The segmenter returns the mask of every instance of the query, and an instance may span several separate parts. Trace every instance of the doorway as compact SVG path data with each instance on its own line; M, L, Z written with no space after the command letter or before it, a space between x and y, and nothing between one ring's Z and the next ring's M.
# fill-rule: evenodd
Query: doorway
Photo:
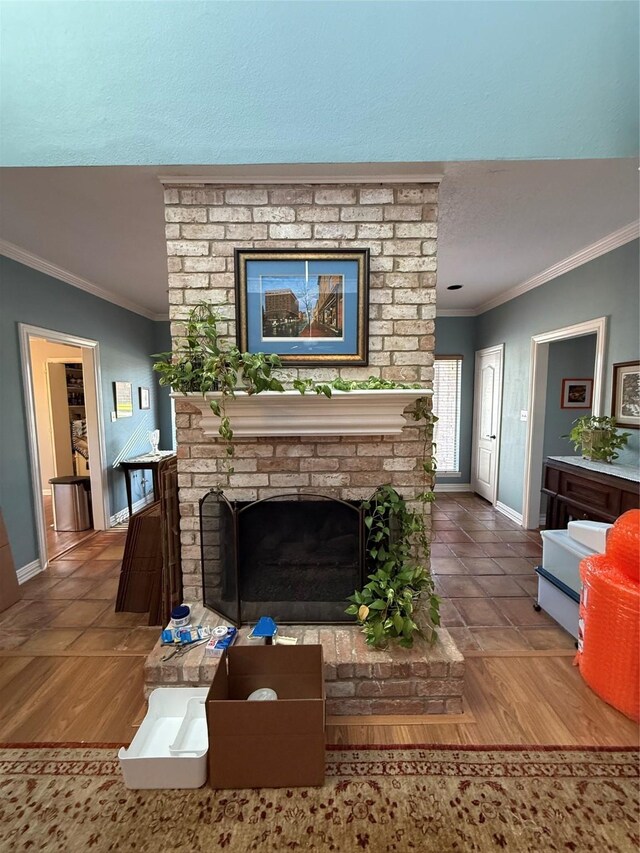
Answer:
M572 419L581 414L603 415L604 411L604 382L606 335L606 316L572 326L561 328L532 337L530 368L529 412L525 459L523 503L523 526L527 529L536 529L540 523L542 472L545 450L552 446L549 435L545 438L545 422L547 418L547 399L550 376L550 355L554 355L551 346L559 342L590 338L579 349L589 360L593 371L592 398L589 410L576 411ZM571 455L571 445L567 442L564 446L566 453L553 455ZM591 377L581 376L564 378L586 379ZM557 397L561 396L563 388L559 388ZM555 371L555 365L551 371L552 379Z
M29 447L40 566L45 569L50 560L73 547L96 530L107 529L109 516L105 472L98 343L58 332L20 324L20 337L27 418L29 425ZM87 528L87 520L76 524L62 519L62 508L51 492L56 489L58 498L68 493L68 484L51 486L50 479L77 477L84 478L76 484L78 498L84 499L86 490L90 493L93 519L93 525ZM58 523L54 525L55 508L59 510Z
M501 423L503 363L504 345L499 345L477 351L475 357L474 402L471 475L471 489L495 506L497 498Z

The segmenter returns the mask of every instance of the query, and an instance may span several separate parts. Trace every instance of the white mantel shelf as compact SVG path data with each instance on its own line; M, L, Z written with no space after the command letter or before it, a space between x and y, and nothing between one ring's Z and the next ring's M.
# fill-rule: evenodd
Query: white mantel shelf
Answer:
M376 390L333 391L331 398L313 393L301 395L298 391L271 392L249 395L244 392L236 392L235 398L227 399L226 408L235 437L247 437L321 435L377 435L400 434L407 423L402 412L418 398L433 395L429 389L391 389ZM184 400L202 411L200 426L206 436L218 437L219 419L210 409L209 401L222 399L222 393L214 392L203 396L192 392L185 395L173 393L174 398Z

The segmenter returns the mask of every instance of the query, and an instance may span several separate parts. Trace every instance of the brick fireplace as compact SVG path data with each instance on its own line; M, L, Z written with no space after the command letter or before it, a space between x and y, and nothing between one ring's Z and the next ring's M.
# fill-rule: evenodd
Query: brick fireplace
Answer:
M369 248L370 263L368 367L286 368L285 377L307 376L319 381L336 378L363 379L372 376L430 386L433 378L438 185L434 184L349 184L339 185L261 185L165 184L165 207L172 339L178 339L190 308L202 301L212 302L225 320L223 332L235 341L234 249L240 248L302 249ZM203 434L201 411L184 397L176 401L177 444L184 600L201 604L202 588L199 501L212 487L221 484L229 501L248 502L290 493L319 493L345 501L365 501L381 483L390 483L410 502L423 487L420 464L423 451L418 430L409 421L399 434L342 434L271 435L235 438L234 473L223 483L225 449L214 436ZM428 663L414 656L403 665L384 658L390 675L405 677L405 685L395 690L369 684L364 691L371 711L370 697L402 698L407 714L428 711L427 696L433 710L460 710L462 660L444 631L431 670ZM341 668L336 642L330 665L348 679L358 670L375 681L385 668L382 664L375 671L369 651L359 670L353 649L362 645L360 636L352 626L338 629L349 658ZM430 680L433 686L416 695L416 686L406 681L409 676ZM340 695L353 703L356 687L335 688ZM156 683L175 680L156 668L150 680ZM449 692L443 685L449 676L455 682ZM352 703L344 713L356 713ZM407 705L407 698L423 697Z
M348 379L364 379L372 375L399 381L431 383L433 378L437 221L437 185L430 184L348 185L266 185L262 186L166 185L165 203L172 338L180 337L181 323L192 306L206 299L215 305L227 321L226 333L235 340L234 248L368 248L370 252L369 367L318 368L289 368L286 372L290 378L301 375L324 381L339 375ZM418 460L421 453L418 430L408 425L400 435L270 437L237 440L233 474L225 491L230 500L249 501L293 490L323 492L346 501L366 499L381 482L391 482L409 501L421 488ZM200 497L223 477L224 448L214 439L202 437L199 412L185 400L176 402L182 549L185 599L202 600L198 508Z

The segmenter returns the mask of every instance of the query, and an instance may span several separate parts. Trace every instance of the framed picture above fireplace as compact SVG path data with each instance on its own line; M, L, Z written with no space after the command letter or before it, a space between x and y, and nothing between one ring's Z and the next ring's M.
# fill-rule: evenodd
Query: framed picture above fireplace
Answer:
M283 250L235 249L235 271L237 318L237 344L241 351L274 353L289 365L368 365L368 309L369 249Z

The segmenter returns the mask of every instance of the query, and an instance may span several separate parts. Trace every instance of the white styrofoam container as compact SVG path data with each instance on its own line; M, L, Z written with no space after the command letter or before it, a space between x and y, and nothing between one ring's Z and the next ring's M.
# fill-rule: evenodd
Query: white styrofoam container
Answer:
M186 712L173 743L169 747L172 756L178 756L188 754L199 754L203 744L208 745L208 732L205 707L206 694L204 697L195 697L188 700Z
M607 533L611 529L613 525L608 523L583 520L576 520L568 522L568 532L572 539L599 554L605 553Z
M208 692L206 688L158 688L150 694L147 714L129 747L120 749L118 757L126 786L131 789L162 789L199 788L206 782L207 770L208 738L204 703Z
M579 604L547 579L538 574L538 588L537 601L538 605L569 633L577 640L578 637Z
M568 530L543 530L541 534L543 542L542 564L543 568L579 595L581 586L579 564L584 558L593 555L594 551L574 540L569 534Z

